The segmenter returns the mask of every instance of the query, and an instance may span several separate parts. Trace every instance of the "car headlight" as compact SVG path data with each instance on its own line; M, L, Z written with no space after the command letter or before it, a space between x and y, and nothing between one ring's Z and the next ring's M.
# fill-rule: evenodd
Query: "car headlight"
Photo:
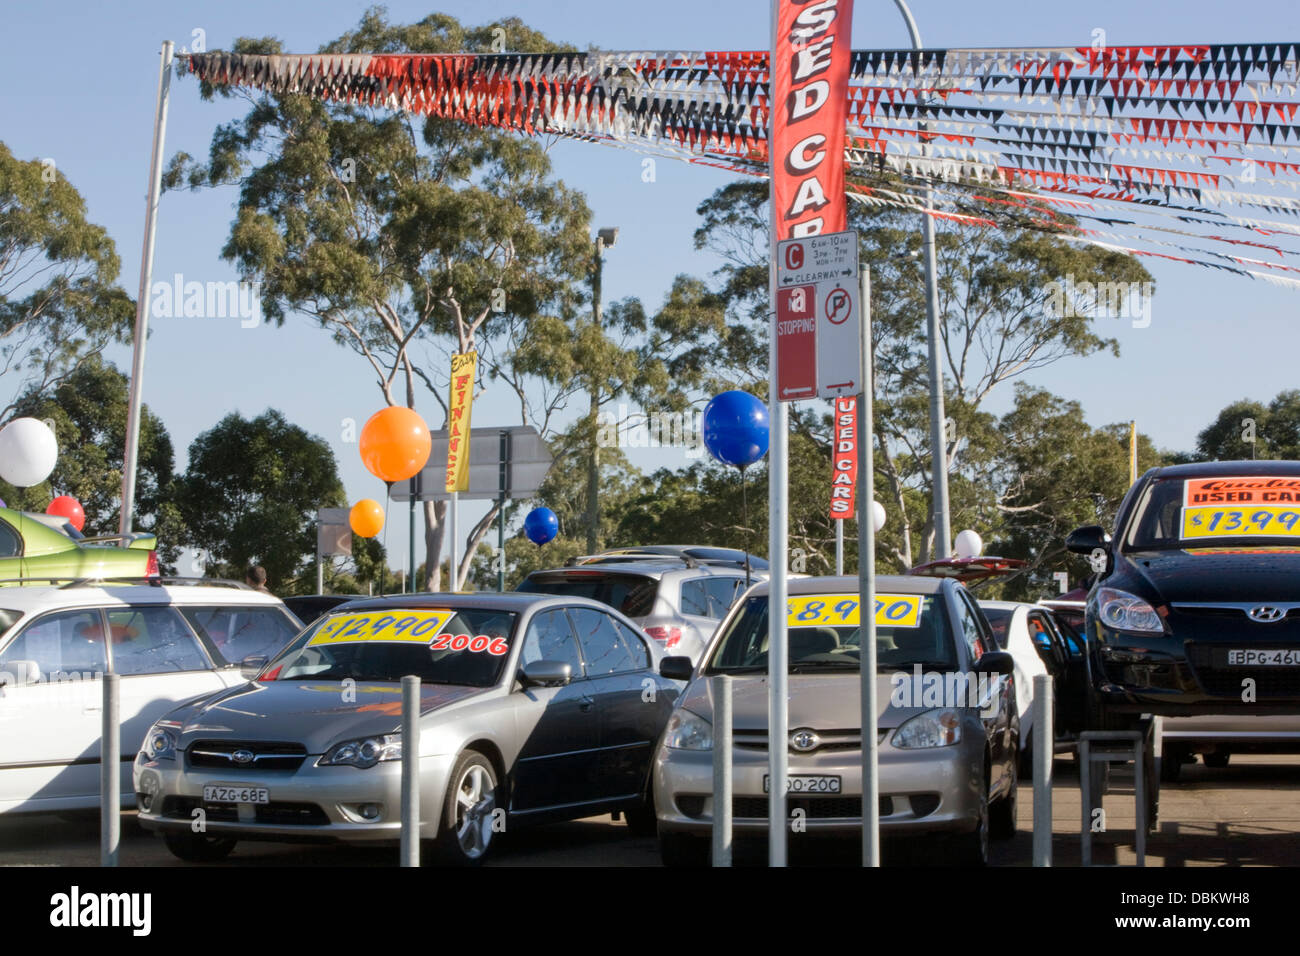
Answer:
M141 750L150 760L174 760L176 756L177 735L173 727L158 723L153 726L148 733L142 745Z
M712 727L709 721L690 711L678 709L669 717L665 733L665 745L672 749L692 751L708 751L712 749Z
M1159 615L1149 603L1135 595L1121 590L1103 587L1099 589L1097 597L1097 613L1102 624L1106 627L1119 630L1154 633L1163 633L1163 623Z
M340 742L329 749L318 761L319 766L340 765L352 766L365 769L384 761L400 760L402 756L401 734L390 734Z
M892 740L893 746L903 749L917 749L943 747L959 743L961 739L961 725L960 716L956 710L944 709L924 712L906 721L895 730Z

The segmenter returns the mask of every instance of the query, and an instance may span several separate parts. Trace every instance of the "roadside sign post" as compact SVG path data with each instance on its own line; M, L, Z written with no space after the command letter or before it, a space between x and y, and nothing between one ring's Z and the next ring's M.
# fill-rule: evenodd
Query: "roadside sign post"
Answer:
M869 269L861 272L859 338L861 398L857 442L858 470L861 487L858 497L860 677L861 681L863 866L879 867L878 746L877 649L875 613L875 554L873 444L873 401L871 372L872 342L870 319L870 280Z
M406 675L401 680L402 701L401 720L402 752L401 764L400 799L401 834L400 839L400 865L404 867L419 867L420 861L419 721L421 700L421 680L420 676Z
M352 552L352 534L349 521L349 508L322 508L317 511L317 545L316 549L317 563L317 594L323 594L323 563L325 558L337 555L349 556Z
M102 680L101 768L101 846L100 865L106 867L117 867L120 841L121 796L120 792L121 740L119 713L120 689L120 674L105 673Z
M712 866L729 868L732 864L733 816L733 698L731 678L724 674L710 678L710 689L713 700L713 793Z

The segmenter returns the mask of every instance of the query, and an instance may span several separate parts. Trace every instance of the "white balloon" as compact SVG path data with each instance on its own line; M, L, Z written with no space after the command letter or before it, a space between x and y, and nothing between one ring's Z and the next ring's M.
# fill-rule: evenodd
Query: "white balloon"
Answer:
M882 529L886 521L886 514L885 509L881 503L877 501L872 501L873 523L874 529L877 533Z
M0 478L17 487L31 487L42 483L53 472L58 456L57 440L53 432L43 421L32 418L20 418L10 421L0 432Z
M956 538L954 548L955 553L958 558L969 559L980 555L983 547L982 539L977 532L969 529L959 532Z

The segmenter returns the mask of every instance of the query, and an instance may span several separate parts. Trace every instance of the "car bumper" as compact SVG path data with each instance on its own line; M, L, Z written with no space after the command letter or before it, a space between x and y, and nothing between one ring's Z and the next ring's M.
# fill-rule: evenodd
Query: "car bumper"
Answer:
M139 820L144 829L154 831L190 829L202 818L206 833L244 839L294 840L357 843L394 843L401 840L401 762L384 762L368 769L314 766L318 756L309 756L296 771L251 772L187 768L182 757L174 761L153 761L138 755L133 774ZM454 755L423 756L420 768L420 838L436 838ZM203 792L205 785L267 788L270 800L266 805L204 803ZM378 809L373 818L363 817L362 808L369 805Z
M965 741L955 746L905 752L882 744L879 753L878 787L881 831L887 833L967 832L975 828L979 815L979 788L984 778L982 741ZM793 825L809 833L861 832L861 754L856 751L839 751L825 754L789 755L788 770L790 776L808 774L840 776L839 794L788 794L787 809ZM712 753L674 750L661 745L655 759L654 776L656 811L661 830L704 835L711 832L714 815ZM735 749L733 759L733 828L737 833L764 834L769 826L764 779L768 773L768 753Z

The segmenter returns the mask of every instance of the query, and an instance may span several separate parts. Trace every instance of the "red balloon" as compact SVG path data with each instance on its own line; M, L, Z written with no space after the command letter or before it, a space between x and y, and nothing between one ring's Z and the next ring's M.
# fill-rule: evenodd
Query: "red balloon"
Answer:
M77 499L69 495L62 495L55 498L46 509L46 513L55 516L62 517L68 520L77 531L81 531L84 527L85 521L85 515L83 507Z

